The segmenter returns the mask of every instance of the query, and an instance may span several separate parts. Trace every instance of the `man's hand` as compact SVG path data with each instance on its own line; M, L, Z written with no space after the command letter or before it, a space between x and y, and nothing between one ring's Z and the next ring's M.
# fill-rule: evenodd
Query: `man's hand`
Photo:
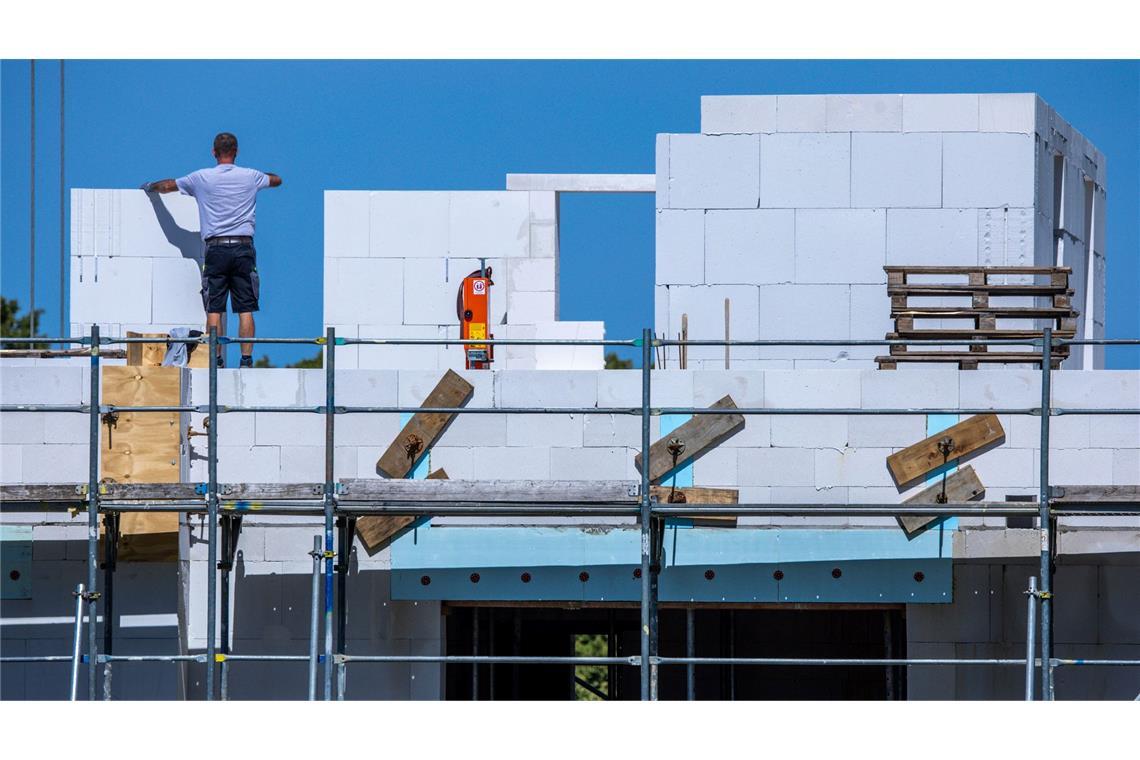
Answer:
M282 184L282 180L280 176L270 172L265 172L269 179L269 187L271 188L280 186Z
M140 185L140 188L146 192L151 193L151 192L164 193L176 192L178 188L174 179L165 179Z

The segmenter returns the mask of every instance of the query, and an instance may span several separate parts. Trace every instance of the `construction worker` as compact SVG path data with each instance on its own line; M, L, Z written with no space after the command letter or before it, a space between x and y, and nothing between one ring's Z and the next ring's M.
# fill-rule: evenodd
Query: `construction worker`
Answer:
M214 138L213 149L216 166L199 170L177 179L166 179L144 184L141 188L148 192L167 193L179 191L196 198L199 212L201 236L206 245L201 290L207 317L207 328L217 328L219 336L225 334L225 314L228 294L234 312L239 315L239 336L245 338L255 337L254 312L259 310L259 283L253 239L255 223L256 194L264 188L281 186L283 180L277 175L235 165L239 144L233 133L221 132ZM252 343L241 343L241 367L252 367ZM218 366L224 366L224 353L218 345Z

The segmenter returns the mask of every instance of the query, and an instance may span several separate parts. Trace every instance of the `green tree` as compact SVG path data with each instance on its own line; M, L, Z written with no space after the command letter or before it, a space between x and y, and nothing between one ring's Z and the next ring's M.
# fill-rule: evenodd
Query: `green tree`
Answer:
M302 359L294 363L287 365L290 368L313 369L318 369L323 368L323 350L318 350L315 356Z
M633 359L620 359L616 352L609 352L605 354L605 364L604 368L608 370L617 369L633 369Z
M31 314L19 315L20 308L17 300L0 297L0 335L7 337L41 337L42 333L37 330L35 336L31 334ZM46 349L50 346L46 343L37 343L30 346L20 346L20 348ZM35 309L35 317L37 324L41 321L43 309Z
M609 656L606 636L602 634L578 634L574 636L575 650L575 657L602 657ZM602 665L575 666L575 677L589 684L595 689L605 694L609 694L608 667ZM600 701L601 697L575 682L575 699L583 701Z

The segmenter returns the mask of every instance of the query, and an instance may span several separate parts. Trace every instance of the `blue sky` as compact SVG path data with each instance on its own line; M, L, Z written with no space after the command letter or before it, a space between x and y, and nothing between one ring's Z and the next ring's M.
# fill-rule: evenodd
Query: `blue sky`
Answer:
M211 137L222 129L236 132L242 144L240 163L282 174L286 187L261 196L258 212L259 265L268 295L259 318L259 333L268 336L317 335L321 329L323 189L502 189L507 172L653 172L655 133L698 131L701 94L869 92L1037 92L1101 149L1108 159L1108 337L1140 336L1140 63L1060 61L495 61L383 62L70 61L66 68L66 183L69 187L129 187L210 164ZM650 196L565 196L562 204L561 318L606 320L609 337L633 337L653 322L653 202ZM0 246L0 291L28 305L28 217L29 63L23 60L0 63ZM58 62L37 63L37 305L45 308L43 331L59 333ZM1140 368L1140 349L1112 349L1108 366ZM267 351L279 365L309 352L298 347L273 347Z

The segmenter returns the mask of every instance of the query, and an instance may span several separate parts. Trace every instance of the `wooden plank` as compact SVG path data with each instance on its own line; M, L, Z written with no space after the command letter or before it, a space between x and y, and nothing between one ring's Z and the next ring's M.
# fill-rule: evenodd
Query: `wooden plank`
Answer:
M143 366L161 366L166 354L166 343L132 343L127 345L126 356L128 365ZM187 346L189 353L187 366L193 368L208 368L208 348L201 344L195 347ZM125 337L144 337L169 338L169 333L143 333L127 331Z
M913 274L968 274L974 272L984 272L992 274L1036 274L1071 273L1071 267L1039 267L1017 266L946 266L924 265L919 266L897 265L887 265L882 268L887 272L903 272Z
M177 483L180 479L181 435L181 415L177 412L120 412L115 427L101 426L100 470L103 480L118 483ZM179 405L181 397L182 371L177 367L129 366L102 367L101 401L107 405L128 406ZM124 561L171 561L178 558L178 513L124 513L120 519L119 558Z
M973 416L896 453L887 457L887 465L897 485L902 486L942 466L946 461L958 459L971 453L1004 441L1005 434L997 416L991 413ZM952 440L952 448L947 459L939 450L938 441L948 437Z
M961 284L929 283L888 286L888 295L927 296L961 296L979 293L1010 296L1036 296L1060 294L1072 295L1072 291L1063 286L1049 285L989 284L982 285L965 283Z
M1035 307L989 307L985 309L976 309L957 306L923 306L917 305L891 311L890 317L895 318L903 317L922 318L945 318L949 317L972 318L990 317L997 318L1066 318L1078 314L1067 308Z
M442 434L454 418L455 414L417 412L408 422L378 461L376 467L377 473L384 477L395 479L404 479L425 450L429 449ZM423 402L422 407L463 407L473 394L474 387L450 368Z
M732 504L739 504L739 493L738 489L698 487L679 488L675 491L667 486L650 486L651 497L661 504L697 504L701 505ZM695 526L714 527L737 527L737 516L681 515L679 516L691 520ZM673 501L669 500L672 493Z
M361 516L356 521L356 533L369 556L373 555L391 543L394 539L419 518L414 516L381 516ZM427 480L447 480L448 476L445 470L441 468L427 475Z
M1083 502L1127 503L1140 503L1140 485L1118 485L1112 486L1090 485L1065 485L1053 487L1051 501L1055 504Z
M892 340L929 340L990 339L995 340L1040 339L1043 334L1042 330L1001 329L949 328L934 328L902 329L900 324L896 332L888 333L885 339ZM1076 330L1055 330L1053 336L1060 338L1072 338Z
M985 488L971 466L966 465L946 477L946 489L947 503L952 504L962 503L983 498L985 494ZM932 523L943 518L927 516L904 515L897 518L898 523L909 539L914 537ZM938 497L942 492L942 483L941 480L904 501L905 504L926 505L938 504Z
M428 502L474 501L510 504L518 503L582 504L597 503L638 503L639 488L636 481L576 481L500 480L475 481L355 479L344 479L342 483L340 501L345 504L355 501L400 502L405 501Z
M668 452L669 441L676 438L684 443L685 449L676 461L677 466L692 461L745 428L744 416L737 414L702 414L697 415L654 443L650 449L649 481L653 484L674 468L672 455ZM738 408L731 397L727 395L713 404L709 408L733 409ZM635 458L635 467L641 472L642 458L639 452Z
M907 352L903 346L896 352L894 345L889 356L877 356L875 360L880 363L893 362L924 363L944 363L979 362L992 364L1001 363L1020 363L1040 366L1040 354L1033 352L990 352L983 354L972 354L968 352ZM1068 354L1059 350L1053 352L1054 363Z

